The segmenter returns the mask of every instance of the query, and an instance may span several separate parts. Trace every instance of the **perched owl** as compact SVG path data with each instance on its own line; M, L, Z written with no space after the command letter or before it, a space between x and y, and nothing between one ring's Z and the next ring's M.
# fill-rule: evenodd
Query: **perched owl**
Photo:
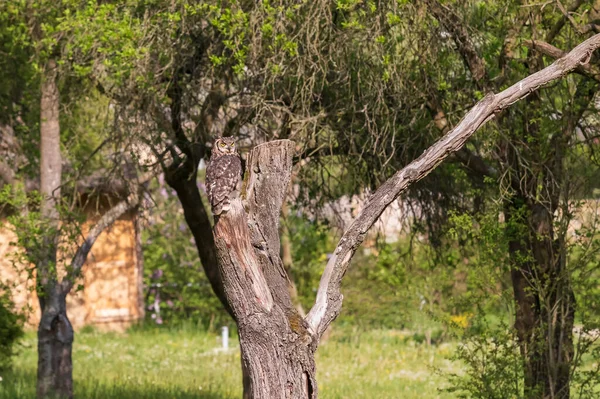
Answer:
M214 215L220 215L223 211L227 211L230 199L236 198L240 194L241 184L242 167L239 155L236 151L235 141L233 137L223 137L217 139L214 143L210 160L206 172L206 189L208 198Z

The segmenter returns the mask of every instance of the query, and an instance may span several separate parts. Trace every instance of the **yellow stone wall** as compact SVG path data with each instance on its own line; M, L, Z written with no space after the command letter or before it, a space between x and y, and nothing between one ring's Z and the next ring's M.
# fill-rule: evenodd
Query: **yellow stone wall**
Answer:
M143 317L143 299L140 294L142 278L138 263L136 247L135 222L136 215L132 213L122 217L100 235L93 247L83 268L81 280L76 283L74 288L67 298L68 315L74 327L79 328L85 325L92 325L104 330L122 330ZM0 228L0 281L10 285L11 295L17 307L27 311L28 324L35 327L39 321L39 305L32 280L28 278L24 265L14 265L14 253L19 249L9 244L16 241L15 235L6 224ZM79 284L83 284L83 290L79 291L76 289ZM92 225L94 217L86 225Z

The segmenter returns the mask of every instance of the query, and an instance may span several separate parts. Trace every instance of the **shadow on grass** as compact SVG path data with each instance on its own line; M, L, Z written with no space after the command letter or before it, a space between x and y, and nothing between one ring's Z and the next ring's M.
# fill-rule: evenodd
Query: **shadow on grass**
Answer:
M75 380L74 385L74 397L80 399L162 399L166 398L173 399L226 399L233 398L233 396L205 389L193 392L189 390L183 390L172 387L156 386L152 384L147 384L119 382L112 384L92 380L80 381ZM0 399L28 399L35 398L36 384L36 376L34 371L12 370L2 374L0 384Z

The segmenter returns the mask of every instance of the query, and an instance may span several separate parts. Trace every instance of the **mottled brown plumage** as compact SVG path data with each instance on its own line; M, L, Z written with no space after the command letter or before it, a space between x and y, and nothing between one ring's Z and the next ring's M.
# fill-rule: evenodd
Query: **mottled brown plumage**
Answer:
M240 157L236 150L235 141L233 137L224 137L216 139L213 147L211 156L206 173L206 188L209 201L214 215L219 215L224 211L228 211L229 201L238 196L241 188L241 181L242 167Z

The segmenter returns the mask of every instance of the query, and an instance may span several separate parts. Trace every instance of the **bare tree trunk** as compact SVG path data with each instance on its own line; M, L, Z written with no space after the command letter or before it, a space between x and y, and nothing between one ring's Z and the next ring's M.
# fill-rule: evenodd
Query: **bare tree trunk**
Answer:
M281 208L291 173L294 144L288 140L281 140L260 145L253 150L248 160L248 182L246 192L248 215L239 199L232 200L230 209L215 220L214 233L218 257L218 264L223 280L225 293L239 328L243 367L248 371L250 384L249 398L315 398L317 390L316 384L314 355L316 348L316 339L309 333L307 324L294 307L289 292L289 282L279 255L280 245L278 226Z
M62 161L60 152L59 95L57 81L57 66L55 60L49 60L45 67L41 85L40 122L40 151L41 155L40 168L40 190L42 195L41 214L42 222L46 230L42 246L37 248L37 266L40 307L42 314L38 330L38 367L37 396L42 399L51 396L69 398L73 396L71 347L73 340L73 331L67 316L65 297L57 280L57 250L59 235L59 217L58 205L61 193Z

